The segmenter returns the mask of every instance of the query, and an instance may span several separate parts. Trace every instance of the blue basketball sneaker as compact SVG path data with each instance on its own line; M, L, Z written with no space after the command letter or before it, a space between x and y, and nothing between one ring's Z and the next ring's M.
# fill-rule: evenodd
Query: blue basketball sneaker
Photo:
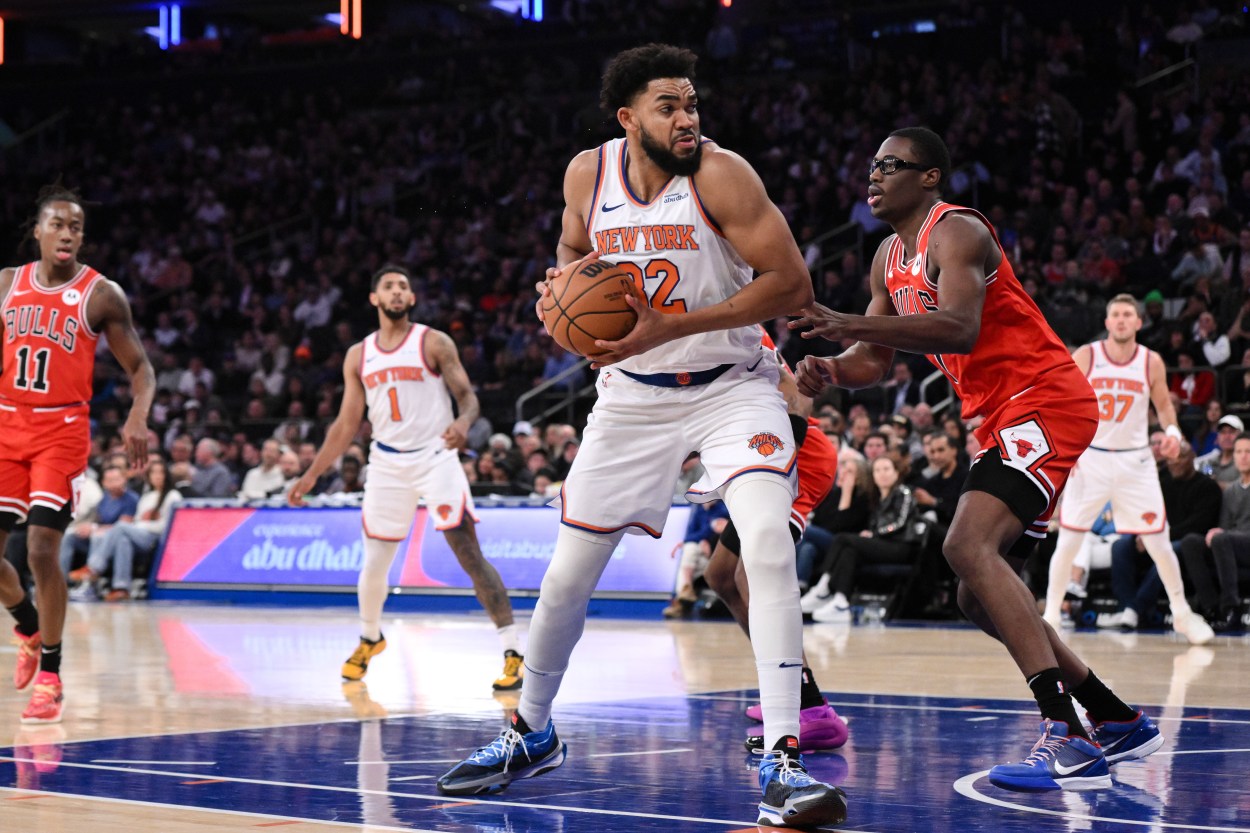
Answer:
M565 761L567 746L558 739L551 719L542 731L535 731L522 734L517 728L517 719L514 713L511 724L489 746L481 748L439 778L435 784L439 792L448 795L468 795L502 790L513 781L538 775L560 766Z
M759 781L764 800L759 804L757 825L781 827L818 827L845 822L847 810L846 796L841 789L814 779L807 772L794 738L786 737L781 740L774 749L766 753L759 766Z
M1109 764L1142 758L1158 750L1163 744L1165 739L1155 723L1140 710L1134 720L1123 722L1105 722L1094 724L1091 737L1101 748Z
M1112 787L1107 760L1100 747L1080 736L1068 736L1067 723L1045 720L1039 725L1043 735L1023 762L994 766L989 773L989 782L1003 789L1028 792L1055 790L1088 790Z

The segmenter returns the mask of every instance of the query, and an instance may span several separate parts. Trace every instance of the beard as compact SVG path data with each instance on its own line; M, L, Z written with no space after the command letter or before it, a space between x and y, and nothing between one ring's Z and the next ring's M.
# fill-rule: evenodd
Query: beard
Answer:
M401 309L394 309L384 306L379 307L383 314L393 321L399 321L408 319L410 313L414 305L408 305Z
M702 142L696 144L695 150L690 156L683 158L676 155L668 148L653 139L645 130L640 128L641 146L648 158L662 170L667 173L674 176L692 176L700 169L702 149ZM694 136L698 139L698 135L692 132Z

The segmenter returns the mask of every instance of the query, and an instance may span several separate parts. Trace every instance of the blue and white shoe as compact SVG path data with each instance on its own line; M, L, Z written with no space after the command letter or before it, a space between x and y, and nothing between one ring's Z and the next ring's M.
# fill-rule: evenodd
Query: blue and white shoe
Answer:
M1021 762L994 766L989 773L989 781L1002 789L1027 792L1058 790L1086 790L1108 788L1112 786L1107 759L1099 746L1079 736L1069 736L1067 723L1045 720L1040 725L1042 735L1028 756Z
M847 810L846 795L841 789L811 778L797 749L797 739L786 737L777 746L790 741L793 747L776 748L766 753L759 766L759 781L764 800L759 804L757 825L810 828L838 824L845 821Z
M1118 762L1143 758L1156 751L1163 745L1165 739L1155 723L1140 710L1134 720L1123 722L1102 722L1094 725L1091 734L1091 739L1100 746L1108 763L1113 764Z
M558 739L551 719L543 730L521 734L515 727L517 718L513 715L513 724L503 731L489 746L481 748L439 778L435 784L439 792L448 795L469 795L502 790L514 780L533 777L560 766L564 762L568 747Z

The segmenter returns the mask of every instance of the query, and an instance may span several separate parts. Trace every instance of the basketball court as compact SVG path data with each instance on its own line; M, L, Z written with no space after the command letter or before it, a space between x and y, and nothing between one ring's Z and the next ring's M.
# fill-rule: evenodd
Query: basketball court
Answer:
M86 833L282 829L299 833L330 830L575 833L755 830L756 772L741 742L750 724L741 712L755 701L754 670L745 638L729 623L591 618L553 715L570 753L564 767L490 797L447 798L433 788L436 777L499 731L517 695L492 696L490 682L498 672L497 639L481 614L399 614L383 621L389 649L374 661L365 685L340 683L337 670L357 639L354 610L153 603L71 606L67 631L66 718L62 726L20 727L17 718L28 696L6 688L0 700L0 811L3 830ZM1028 795L998 790L983 777L992 764L1022 757L1036 737L1037 710L1004 650L968 628L818 625L805 628L806 646L822 687L851 730L843 750L807 756L814 776L842 785L849 797L848 831L1250 830L1250 795L1244 777L1250 754L1250 638L1220 638L1206 647L1190 647L1173 634L1076 632L1070 641L1127 700L1147 707L1169 740L1149 759L1113 766L1114 789L1099 792ZM7 680L14 649L5 645L0 656Z

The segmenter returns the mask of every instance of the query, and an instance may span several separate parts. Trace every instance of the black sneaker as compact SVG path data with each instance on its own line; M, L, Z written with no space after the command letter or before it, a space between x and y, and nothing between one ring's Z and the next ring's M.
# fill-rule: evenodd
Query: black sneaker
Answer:
M784 737L765 756L759 767L759 781L764 800L759 804L757 824L778 827L818 827L839 824L845 821L847 812L846 795L841 789L811 778L797 749L798 741L792 737Z
M560 741L555 732L553 722L549 720L544 730L522 734L515 728L517 719L514 714L513 723L488 746L479 749L438 779L435 785L440 793L451 795L469 795L502 790L512 781L535 776L560 766L566 757L567 746Z

